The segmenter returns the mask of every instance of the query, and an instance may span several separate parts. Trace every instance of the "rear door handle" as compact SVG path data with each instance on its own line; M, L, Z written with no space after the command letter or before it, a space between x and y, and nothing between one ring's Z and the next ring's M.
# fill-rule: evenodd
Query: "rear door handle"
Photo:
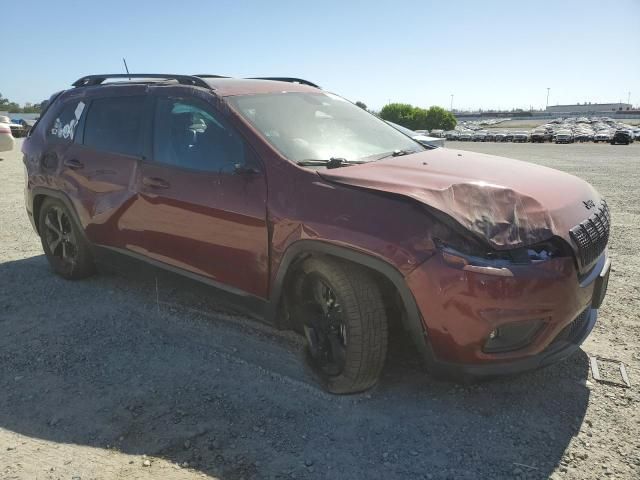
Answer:
M74 159L69 159L64 161L64 165L69 168L75 170L80 169L84 167L84 164L78 160Z
M146 187L157 188L166 189L170 187L170 184L166 181L160 178L154 177L143 177L142 181L143 185L148 186Z

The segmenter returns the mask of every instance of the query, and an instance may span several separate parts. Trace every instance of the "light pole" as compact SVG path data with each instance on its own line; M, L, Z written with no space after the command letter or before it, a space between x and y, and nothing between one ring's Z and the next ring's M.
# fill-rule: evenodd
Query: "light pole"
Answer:
M547 93L546 106L545 111L548 107L549 99L550 87L547 87Z
M450 111L453 112L453 102L454 94L451 94Z

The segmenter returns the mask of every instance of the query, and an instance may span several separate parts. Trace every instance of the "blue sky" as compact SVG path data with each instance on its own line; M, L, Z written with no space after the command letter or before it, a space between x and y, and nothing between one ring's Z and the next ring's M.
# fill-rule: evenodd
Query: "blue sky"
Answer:
M0 93L18 103L40 101L85 74L123 72L121 57L126 56L131 72L212 73L236 76L276 75L305 77L352 100L361 100L374 109L390 101L402 101L422 106L439 105L449 107L452 93L455 108L524 108L545 106L547 87L551 87L550 104L560 103L625 101L630 90L632 103L640 105L640 0L592 1L411 1L247 1L111 0L104 2L61 0L3 1L0 25L4 45L0 66Z

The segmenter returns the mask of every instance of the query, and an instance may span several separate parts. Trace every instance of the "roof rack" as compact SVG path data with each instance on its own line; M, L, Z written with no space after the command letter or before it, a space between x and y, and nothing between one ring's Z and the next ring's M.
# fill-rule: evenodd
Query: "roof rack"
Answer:
M98 75L90 75L80 78L72 84L75 87L91 86L100 85L107 79L117 78L130 80L133 79L156 79L175 80L180 84L203 87L211 90L211 86L197 76L165 74L100 74Z
M267 80L278 81L293 83L297 83L309 86L320 89L322 88L319 85L304 79L292 77L250 77L249 79Z

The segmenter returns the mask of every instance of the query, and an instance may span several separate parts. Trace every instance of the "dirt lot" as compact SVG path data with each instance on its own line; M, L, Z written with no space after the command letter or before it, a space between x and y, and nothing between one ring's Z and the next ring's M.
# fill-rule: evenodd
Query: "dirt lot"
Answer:
M380 385L366 394L344 397L329 396L318 389L300 362L302 342L294 335L272 331L259 323L230 312L216 291L139 264L113 265L86 282L66 282L52 275L24 212L22 166L18 152L0 154L0 396L0 479L101 479L194 478L247 479L280 478L410 479L549 478L563 479L640 478L640 202L640 145L453 144L449 146L494 153L552 166L588 179L605 195L611 207L614 225L610 250L614 266L608 295L595 330L579 352L562 364L523 376L463 387L429 378L406 338L394 334L389 360ZM587 355L599 355L625 361L633 386L629 389L597 383L590 378Z

